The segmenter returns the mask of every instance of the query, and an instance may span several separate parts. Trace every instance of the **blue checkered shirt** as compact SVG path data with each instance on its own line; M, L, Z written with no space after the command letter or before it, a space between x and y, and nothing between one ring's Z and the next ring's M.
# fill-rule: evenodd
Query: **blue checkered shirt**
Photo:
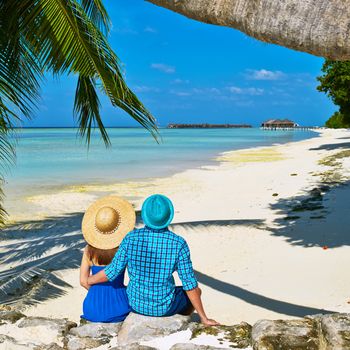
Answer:
M136 229L128 234L123 240L112 262L104 270L109 281L113 280L127 267L130 280L127 289L127 293L131 308L138 313L153 316L162 316L168 311L174 299L175 285L173 274L176 270L181 280L184 290L190 290L196 288L198 284L193 271L189 248L186 242L183 238L168 230L168 228L155 230L147 227L140 229Z

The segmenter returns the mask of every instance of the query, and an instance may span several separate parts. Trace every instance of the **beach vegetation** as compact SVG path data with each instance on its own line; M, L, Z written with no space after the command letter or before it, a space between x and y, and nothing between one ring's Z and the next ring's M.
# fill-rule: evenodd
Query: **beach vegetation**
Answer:
M339 107L339 110L334 113L326 122L326 126L330 128L350 128L350 88L349 90L350 82L350 61L338 61L326 60L323 65L322 70L322 75L317 78L320 83L316 90L326 93L327 96L330 97L334 104Z
M324 158L319 161L319 164L322 165L333 167L338 167L342 165L341 160L345 159L350 157L350 150L342 150L344 151L337 152L337 153L330 156L328 156Z
M332 155L325 157L319 161L319 164L324 166L331 167L331 169L316 174L321 177L322 182L329 185L338 185L344 182L346 178L343 174L343 160L350 157L350 150L344 150Z
M350 125L346 120L344 117L344 115L338 111L337 111L326 121L325 126L329 128L336 129L345 128L349 128L350 126Z
M73 75L77 77L73 114L77 122L80 134L89 144L93 128L98 129L105 144L109 145L110 141L101 116L100 94L105 95L113 106L124 111L157 138L157 129L154 118L128 86L126 82L119 58L109 44L107 39L111 24L108 14L101 0L5 0L0 3L0 152L0 178L4 182L5 168L14 161L14 145L13 132L14 128L21 125L24 119L32 119L40 106L40 88L47 74L51 74L55 77ZM0 191L0 224L4 223L5 209L1 206L4 193Z

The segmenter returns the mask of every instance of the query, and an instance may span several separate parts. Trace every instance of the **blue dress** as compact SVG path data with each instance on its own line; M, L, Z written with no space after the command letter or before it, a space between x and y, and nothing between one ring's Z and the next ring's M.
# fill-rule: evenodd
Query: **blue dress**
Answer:
M124 271L112 282L108 282L96 284L90 287L83 303L83 315L80 317L92 322L120 322L124 320L131 311L128 301L128 298L126 292L126 288L124 284ZM96 266L91 266L91 271L93 275L104 269L106 266Z

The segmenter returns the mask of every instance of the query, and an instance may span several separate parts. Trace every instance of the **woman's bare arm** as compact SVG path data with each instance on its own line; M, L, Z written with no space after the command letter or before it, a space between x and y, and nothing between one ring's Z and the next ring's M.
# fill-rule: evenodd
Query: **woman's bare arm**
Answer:
M85 247L81 263L80 270L80 285L83 287L88 290L90 287L90 285L88 283L88 278L90 275L90 265L89 260L87 256L87 247Z

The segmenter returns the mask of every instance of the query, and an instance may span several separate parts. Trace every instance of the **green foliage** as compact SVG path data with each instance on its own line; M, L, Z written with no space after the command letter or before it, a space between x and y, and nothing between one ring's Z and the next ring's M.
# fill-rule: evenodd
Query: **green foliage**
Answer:
M40 86L46 72L56 75L77 75L78 79L74 107L74 114L79 124L81 134L89 144L92 129L97 126L106 145L110 142L100 114L100 104L97 91L99 90L108 97L112 105L123 110L157 138L157 129L153 117L129 88L125 82L119 59L109 45L106 36L109 30L110 20L101 0L1 0L0 5L0 165L0 181L3 181L4 174L1 170L13 160L14 149L10 140L13 127L21 123L24 118L32 118L40 100ZM1 205L2 193L0 189L0 226L4 220L4 210Z
M321 83L317 88L318 90L327 94L331 99L335 105L339 106L339 111L334 114L326 123L326 127L339 128L346 128L350 126L350 61L338 61L326 60L322 68L323 75L316 79Z
M326 121L325 126L329 128L335 128L333 129L344 128L349 128L350 126L349 121L348 123L345 119L344 121L344 117L340 112L336 112Z

